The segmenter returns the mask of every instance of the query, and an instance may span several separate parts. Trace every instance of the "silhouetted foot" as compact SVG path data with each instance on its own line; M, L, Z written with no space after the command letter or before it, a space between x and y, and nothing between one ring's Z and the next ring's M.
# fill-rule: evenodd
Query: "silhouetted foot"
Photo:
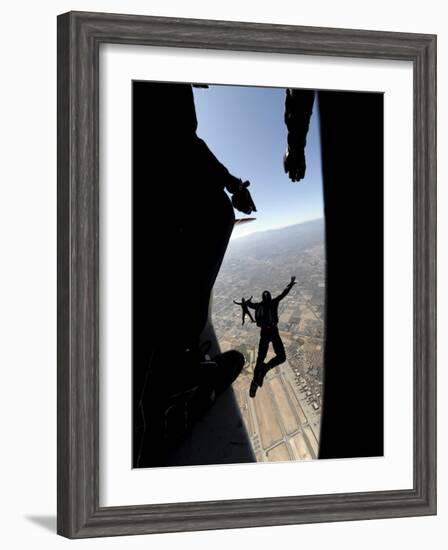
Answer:
M242 371L245 361L244 356L236 350L231 350L217 355L210 359L199 351L195 353L189 352L183 355L168 376L153 383L151 394L147 397L145 409L146 426L141 457L138 461L138 467L162 466L170 452L176 448L195 424L213 405L218 395L225 391L234 381Z
M245 364L245 359L243 354L236 350L229 350L213 357L212 360L217 366L213 374L213 382L214 388L217 394L218 395L227 389L237 378L240 374Z
M255 398L255 397L258 387L257 382L256 384L255 379L253 379L250 386L249 393L249 394L251 398Z
M218 354L210 359L204 359L196 366L191 370L189 378L189 387L187 388L188 402L185 414L189 416L192 422L198 419L213 403L218 395L224 392L236 379L242 371L245 361L243 354L235 350L231 350L226 352ZM192 388L194 389L193 393L189 393Z
M267 372L266 366L265 362L261 364L256 366L255 370L254 371L254 381L256 382L257 386L261 387L263 386L264 378Z

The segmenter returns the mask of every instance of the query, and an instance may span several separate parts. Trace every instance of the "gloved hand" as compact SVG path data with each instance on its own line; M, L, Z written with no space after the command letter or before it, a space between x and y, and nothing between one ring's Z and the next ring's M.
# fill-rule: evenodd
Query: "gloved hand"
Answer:
M288 174L290 179L294 182L297 182L304 178L306 169L306 165L304 151L303 149L293 149L286 152L283 159L284 171Z
M250 184L249 180L241 183L233 193L232 198L232 203L234 207L239 211L244 213L248 215L257 210L250 193L248 189L247 189Z

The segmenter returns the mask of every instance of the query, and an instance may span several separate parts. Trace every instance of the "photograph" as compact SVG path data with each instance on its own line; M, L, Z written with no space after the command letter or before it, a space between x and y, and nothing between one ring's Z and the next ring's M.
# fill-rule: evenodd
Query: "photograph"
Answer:
M442 236L448 232L448 112L448 30L445 3L339 0L258 2L155 0L40 2L5 2L2 11L1 162L1 362L6 379L2 386L2 547L8 550L99 550L122 546L130 550L274 550L293 545L318 550L387 550L396 543L404 550L438 550L447 546L448 484L443 465L448 462L448 401L442 391L448 384L448 290L448 249Z
M297 24L112 13L67 11L57 18L57 530L67 539L335 522L431 515L437 514L436 440L436 34L375 28Z
M384 97L380 92L264 87L203 83L132 80L132 468L145 468L372 457L384 455L383 367L384 341L383 275Z

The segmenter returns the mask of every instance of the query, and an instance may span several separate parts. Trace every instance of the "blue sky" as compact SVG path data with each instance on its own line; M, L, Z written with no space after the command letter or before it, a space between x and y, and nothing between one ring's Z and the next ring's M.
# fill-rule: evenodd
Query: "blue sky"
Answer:
M280 88L264 88L233 86L211 86L207 89L194 88L195 103L198 121L198 134L233 175L251 182L250 189L257 208L256 221L236 227L233 234L235 238L259 231L291 225L300 222L323 217L322 175L321 170L318 110L315 103L307 140L306 155L307 169L305 179L298 183L291 182L283 170L283 157L286 147L286 127L284 123L284 108L285 90ZM237 217L245 217L244 214L237 213Z

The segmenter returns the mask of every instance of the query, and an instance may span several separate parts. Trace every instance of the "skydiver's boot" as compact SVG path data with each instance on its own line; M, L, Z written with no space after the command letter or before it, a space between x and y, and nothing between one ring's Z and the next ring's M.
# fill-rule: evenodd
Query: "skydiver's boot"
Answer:
M180 438L188 432L199 418L213 405L217 397L227 389L234 382L241 372L245 362L244 357L241 353L235 350L231 350L217 355L210 359L207 355L201 357L195 364L191 364L192 357L188 358L190 363L187 367L189 372L180 390L173 393L167 399L164 414L164 426L165 438L168 446L178 443Z
M256 382L259 387L263 387L263 382L267 372L269 370L267 365L266 363L262 363L256 367L254 373L254 377Z
M251 398L255 398L256 392L257 392L258 386L254 378L251 382L249 392L249 394Z
M233 350L218 354L211 358L199 349L196 351L186 350L179 355L176 362L175 357L170 358L170 368L150 378L144 404L144 432L137 467L149 467L162 466L167 463L170 452L176 448L198 420L214 403L217 397L231 385L241 372L245 362L244 357L240 352Z
M259 386L260 376L260 372L261 364L257 364L254 370L253 378L249 389L249 394L251 398L254 398L256 394L257 390Z
M266 374L268 369L266 363L261 363L256 365L254 373L253 379L250 386L249 393L250 397L254 398L256 394L258 387L262 387L263 385L264 378Z
M216 365L213 372L210 375L213 381L214 390L217 396L224 392L237 378L240 374L245 364L245 359L243 354L236 350L230 350L216 355L211 359Z

